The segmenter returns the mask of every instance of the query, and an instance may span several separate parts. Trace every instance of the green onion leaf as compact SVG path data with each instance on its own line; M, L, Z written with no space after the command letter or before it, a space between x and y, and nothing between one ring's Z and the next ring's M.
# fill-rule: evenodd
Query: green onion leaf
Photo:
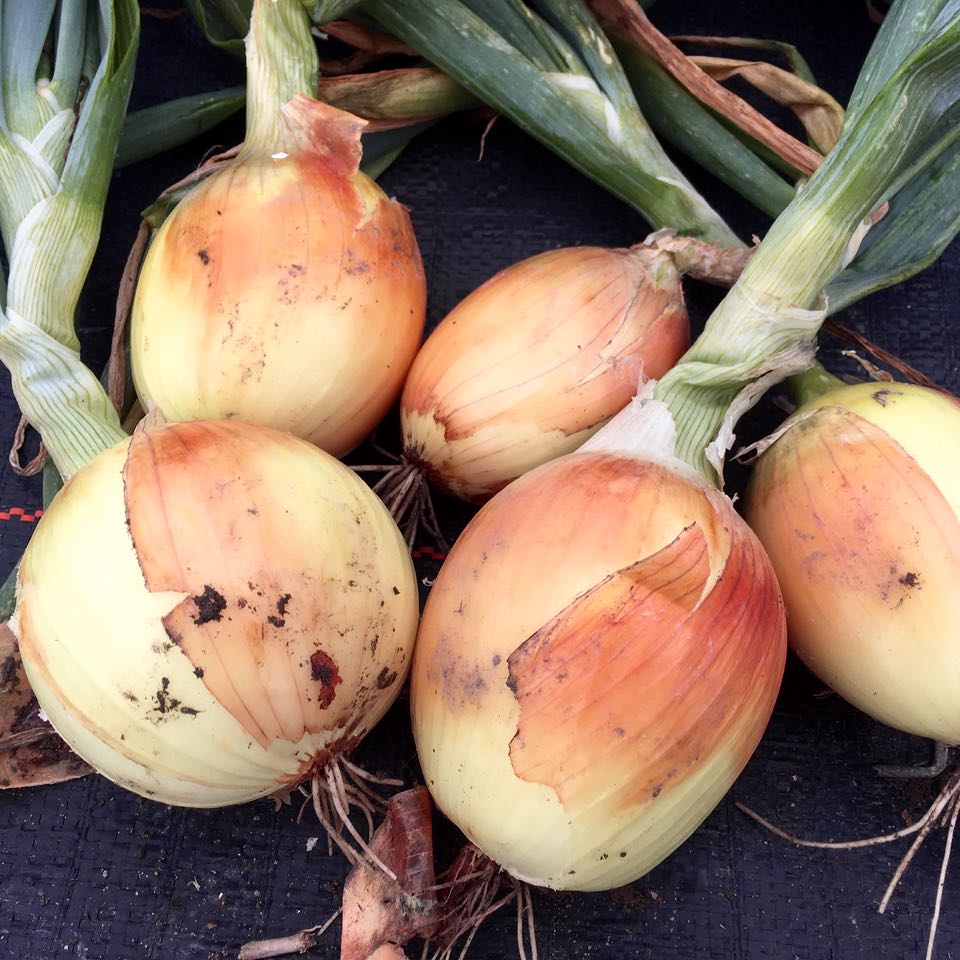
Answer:
M224 90L184 97L130 113L125 118L120 136L115 163L117 169L158 154L192 140L243 109L246 101L245 88L233 87Z
M577 9L576 27L568 29L562 41L547 21L541 18L522 35L519 24L534 12L516 0L368 0L362 7L389 31L432 61L468 90L519 125L588 176L636 208L657 228L667 227L729 247L740 241L666 156L632 97L617 57L606 45L601 55L585 57L591 28L600 44L600 28L580 0L553 0L543 6L554 19L558 10L566 11L564 23L572 10ZM544 69L547 42L556 51L578 51L578 70ZM602 84L596 79L602 68ZM508 35L495 28L498 23Z

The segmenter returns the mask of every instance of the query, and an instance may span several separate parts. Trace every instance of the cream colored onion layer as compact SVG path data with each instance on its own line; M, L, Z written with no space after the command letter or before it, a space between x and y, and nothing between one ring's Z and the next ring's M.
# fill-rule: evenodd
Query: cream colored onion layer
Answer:
M516 877L542 886L585 890L610 889L637 879L674 850L703 820L730 787L752 753L769 718L782 674L786 645L783 609L773 572L758 542L721 493L688 475L626 455L579 452L551 462L515 481L480 510L452 549L431 592L420 627L411 680L413 726L425 779L439 807L491 858Z
M909 384L865 383L830 391L798 410L783 435L759 458L751 484L746 515L768 551L779 578L787 608L791 644L807 665L844 698L874 717L901 730L952 743L960 741L960 403L946 394Z
M400 403L405 456L423 469L432 484L465 500L482 501L531 468L574 450L631 400L643 378L657 378L674 364L689 344L689 325L679 275L668 254L638 245L632 249L564 248L532 257L497 274L464 299L431 333L412 364Z
M292 436L237 422L188 422L144 431L98 456L66 484L40 522L21 563L15 626L27 674L42 707L67 743L102 774L137 793L172 804L212 806L241 802L294 786L336 754L348 752L381 717L398 693L408 669L418 616L417 586L409 555L392 519L369 489L333 457Z
M283 109L290 128L296 131L299 149L241 156L196 186L165 220L150 247L140 274L132 313L131 348L134 382L144 405L157 405L168 419L234 418L295 433L339 456L367 437L397 398L422 336L425 310L425 277L408 212L359 170L361 120L300 95Z

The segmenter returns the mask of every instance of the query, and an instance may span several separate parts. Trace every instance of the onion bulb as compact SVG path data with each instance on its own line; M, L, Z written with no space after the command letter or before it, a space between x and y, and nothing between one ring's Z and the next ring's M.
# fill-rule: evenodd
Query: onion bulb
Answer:
M29 681L56 730L79 755L111 780L144 796L172 804L208 807L242 802L292 787L353 747L387 710L403 683L411 655L418 614L417 583L402 537L381 503L350 470L314 446L288 435L235 422L186 422L146 430L98 455L68 481L38 525L20 567L17 610L13 621Z
M960 743L960 436L960 405L954 397L930 389L902 383L864 383L832 389L799 408L780 436L758 459L749 490L746 516L769 553L781 585L788 614L790 643L809 668L843 697L878 720L901 730L950 743Z
M769 718L783 671L786 643L783 609L773 572L758 542L724 495L685 470L605 450L562 457L523 476L494 497L467 526L440 571L423 614L411 675L412 724L426 782L440 809L489 857L520 880L552 888L599 890L626 884L655 866L691 833L727 791L753 751Z
M469 501L482 502L519 475L551 459L572 452L631 400L642 378L657 378L674 364L689 344L689 324L678 273L669 254L639 245L629 249L567 248L540 254L503 270L468 296L431 333L413 363L401 397L401 419L405 461L418 467L435 487Z
M202 418L238 419L291 432L341 456L368 435L395 401L422 336L425 308L425 278L408 212L358 169L363 121L300 94L281 110L288 137L283 149L244 152L194 187L163 223L150 246L141 271L132 310L131 348L134 383L145 407L157 406L169 421Z

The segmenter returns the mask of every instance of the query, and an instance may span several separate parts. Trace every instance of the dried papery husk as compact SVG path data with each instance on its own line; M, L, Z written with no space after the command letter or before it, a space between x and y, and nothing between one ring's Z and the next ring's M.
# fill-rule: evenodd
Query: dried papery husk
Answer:
M663 859L694 830L726 792L754 750L771 712L784 665L786 642L783 609L772 569L759 544L726 497L685 470L602 450L560 458L518 479L484 506L458 539L435 582L423 616L411 677L412 722L424 776L438 806L488 856L516 878L540 886L586 890L608 889L633 881Z
M642 378L657 378L674 364L689 344L689 324L678 273L669 254L641 246L628 249L581 247L550 251L513 265L487 281L450 312L426 340L410 370L400 402L405 462L422 473L434 487L469 501L482 502L517 477L547 461L573 451L629 402Z
M428 939L433 933L437 920L437 895L433 863L432 806L428 791L421 785L391 797L384 822L378 827L371 844L373 851L395 875L395 880L373 865L361 864L354 867L344 884L343 899L343 918L340 960L364 960L382 946L403 946L416 937Z
M313 446L289 435L237 422L183 422L145 429L95 458L66 484L40 522L21 563L14 625L30 683L56 730L78 754L110 779L143 795L175 805L218 806L265 796L310 778L333 757L348 752L381 717L398 694L408 668L418 615L417 585L411 561L396 526L380 502L351 470Z
M15 635L5 622L0 627L0 790L55 783L87 775L92 770L72 752L39 713L39 706L26 678Z
M359 170L361 119L299 94L281 110L286 141L273 152L246 150L196 186L162 224L150 247L141 270L132 312L131 353L134 381L142 401L159 406L169 419L234 418L291 432L341 456L371 432L398 396L422 336L425 308L425 277L409 213Z
M904 383L865 383L832 390L799 408L786 429L757 461L747 498L746 517L762 541L776 569L788 611L791 644L804 662L838 693L871 716L898 729L954 744L960 742L960 590L960 403L949 394Z

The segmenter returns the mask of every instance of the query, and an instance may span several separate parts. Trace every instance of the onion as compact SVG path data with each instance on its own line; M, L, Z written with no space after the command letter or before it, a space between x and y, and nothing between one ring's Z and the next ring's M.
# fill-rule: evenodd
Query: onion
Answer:
M567 248L544 253L507 268L476 289L441 322L421 348L406 380L401 401L401 418L405 460L420 469L434 486L467 500L481 502L529 469L576 449L632 398L642 377L658 377L675 363L689 343L689 325L678 274L669 255L640 245L629 249Z
M661 861L695 829L729 788L756 746L773 706L784 664L786 641L782 605L772 569L756 539L723 495L680 465L644 461L631 454L602 450L570 454L530 472L496 495L471 521L445 561L424 610L411 676L413 726L424 775L438 806L483 851L517 879L552 888L599 890L627 884Z
M805 663L840 695L876 719L904 731L951 743L960 743L960 590L960 402L944 393L910 384L865 383L831 390L801 407L757 463L748 494L747 518L766 547L778 575L788 612L791 644Z
M66 484L38 525L21 565L14 625L30 683L58 733L92 766L120 785L163 802L201 807L243 802L295 785L353 747L394 701L407 672L418 616L417 583L403 540L381 503L348 468L303 440L241 423L190 422L146 430L98 455Z
M145 407L158 406L167 419L232 418L290 431L339 456L356 445L374 428L395 401L422 336L425 308L425 278L408 212L359 170L361 120L300 93L276 110L275 124L248 122L248 137L238 157L198 184L162 224L145 258L132 310L131 347L134 382ZM257 21L290 16L303 32L315 74L316 56L303 9L269 11L270 4L257 4L252 30L261 29ZM270 37L248 44L248 101L257 107L258 77L267 69L250 58L268 58Z

